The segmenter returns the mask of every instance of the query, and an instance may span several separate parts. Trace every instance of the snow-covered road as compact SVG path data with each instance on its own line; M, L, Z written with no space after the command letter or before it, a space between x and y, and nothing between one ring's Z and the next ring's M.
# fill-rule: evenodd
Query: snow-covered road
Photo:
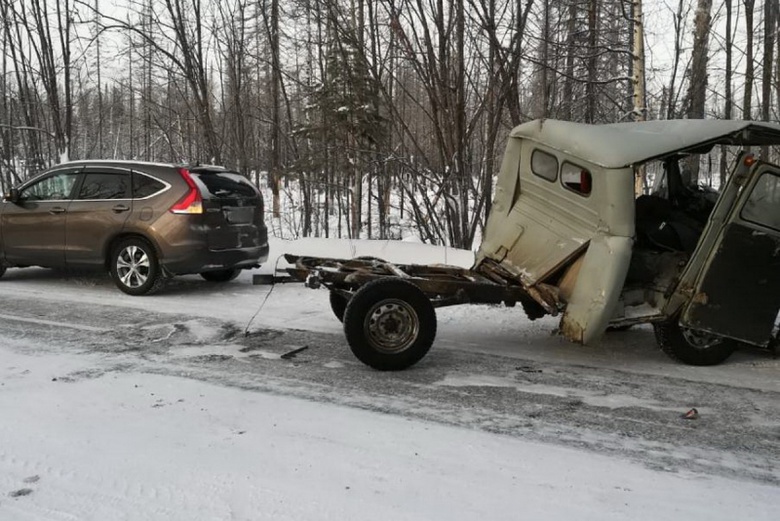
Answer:
M23 343L1 348L0 389L0 519L11 521L40 520L394 520L539 520L775 519L779 492L776 486L703 475L691 472L653 470L625 460L517 438L361 410L221 386L185 378L129 372L93 373L101 363L95 355L24 354ZM61 382L51 379L76 374L84 377Z
M0 520L99 519L476 519L775 519L780 499L780 363L765 354L742 353L716 368L693 368L674 364L655 349L651 330L643 328L609 336L600 347L578 348L551 334L555 321L527 322L520 310L475 306L439 309L439 336L432 352L418 366L397 374L376 373L354 360L327 305L327 292L307 290L299 285L276 285L261 309L268 287L251 287L249 273L226 285L207 284L196 277L177 278L160 296L134 299L116 291L107 276L64 276L45 269L10 270L0 284ZM280 247L292 252L342 256L368 254L405 261L469 263L463 252L438 252L417 246L347 245L344 252L322 250L333 244L310 241ZM702 416L694 421L679 418L691 406ZM291 359L281 355L304 348Z

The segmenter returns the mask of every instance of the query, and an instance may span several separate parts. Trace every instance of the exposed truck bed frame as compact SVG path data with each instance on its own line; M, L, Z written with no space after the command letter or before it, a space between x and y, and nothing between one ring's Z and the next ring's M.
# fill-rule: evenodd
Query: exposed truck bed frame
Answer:
M435 264L428 265L396 264L372 257L349 259L306 257L287 254L284 259L293 266L286 269L292 279L304 282L310 288L324 287L330 290L330 304L335 316L342 321L346 338L351 350L359 360L378 370L402 370L414 364L424 357L433 343L437 329L435 308L470 303L503 304L511 308L520 302L527 316L533 320L548 314L557 314L557 288L543 284L524 286L520 278L492 260L484 261L471 269Z
M534 319L549 313L555 315L558 311L553 287L542 284L529 288L524 287L515 277L498 264L491 261L481 263L477 269L466 269L454 266L438 264L424 265L391 263L375 257L361 257L353 259L341 259L299 256L287 254L284 259L293 266L286 270L294 279L305 282L307 287L316 288L323 286L348 298L365 284L380 278L396 277L414 284L429 298L434 308L462 304L504 304L509 308L520 302L529 318Z

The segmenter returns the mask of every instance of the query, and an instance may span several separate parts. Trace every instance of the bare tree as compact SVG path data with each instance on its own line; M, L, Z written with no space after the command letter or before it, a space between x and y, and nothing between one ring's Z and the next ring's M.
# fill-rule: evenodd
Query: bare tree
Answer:
M281 117L280 113L281 75L279 30L279 0L271 0L270 17L267 23L271 54L271 87L270 91L271 103L271 143L270 180L273 196L273 216L277 218L280 216L280 205L279 194L281 178Z
M754 16L755 0L743 0L745 11L745 22L746 44L745 50L746 54L745 59L746 60L745 73L743 103L743 111L742 118L747 120L752 119L752 99L754 79L755 74L754 71Z
M632 51L632 80L633 118L636 121L643 121L647 119L647 114L645 88L645 62L644 39L644 21L642 5L642 0L632 0L632 22L633 28Z
M63 0L57 3L53 13L45 0L30 0L29 4L25 5L12 4L9 9L13 22L16 26L17 48L20 52L24 41L29 43L30 55L36 65L27 67L22 74L41 85L46 95L46 101L57 161L66 161L71 157L70 149L73 126L73 115L71 46L73 15L72 0ZM24 88L29 88L29 82Z
M94 0L94 31L95 53L96 90L97 96L97 125L96 138L92 146L95 151L95 156L101 159L104 155L103 149L104 145L104 125L103 96L101 40L99 5L99 0Z
M733 59L732 55L733 29L733 7L732 0L724 0L724 5L726 12L725 59L725 79L724 102L724 119L732 119L733 115L733 96L732 91ZM728 164L725 146L721 148L720 159L720 185L723 186L726 181L728 173Z
M9 64L4 60L9 59L16 85L17 102L12 105L10 100L4 103L9 107L6 122L3 126L4 142L10 143L4 150L10 155L4 160L9 177L15 177L18 182L24 174L17 172L17 163L25 163L32 173L45 165L43 137L52 135L39 123L38 96L32 83L33 73L29 57L24 46L23 27L19 14L15 9L16 5L9 0L0 0L0 8L2 9L4 58L3 66L5 71ZM15 158L10 145L14 136L18 136L21 146L21 152ZM5 73L2 80L5 86L7 77Z
M224 134L223 139L230 164L244 173L258 166L251 159L252 152L249 137L251 121L250 94L251 82L250 71L252 67L251 59L254 53L251 44L252 40L249 27L250 9L249 0L233 0L218 3L216 7L219 23L214 32L220 55L224 63L223 68L226 79L221 89L223 98L222 115Z
M587 32L588 36L587 47L588 51L587 66L587 80L585 88L585 94L587 106L585 118L585 122L594 123L596 119L596 104L595 85L598 74L597 66L598 60L598 52L597 45L599 38L599 24L600 4L599 0L589 0L588 5L588 19Z
M764 121L770 121L770 110L772 103L772 97L774 61L774 55L775 41L777 29L777 20L778 0L764 0L764 36L763 55L762 78L762 90L761 119ZM760 153L762 159L769 160L769 146L762 146Z
M689 119L703 119L707 92L707 67L709 47L708 41L711 28L711 14L712 0L699 0L695 16L693 49L689 79L687 102L688 107L687 114ZM699 162L697 158L688 162L688 169L682 170L683 182L687 184L697 184L699 169Z
M678 112L678 103L679 91L677 87L677 77L679 72L681 59L683 52L683 41L686 28L685 21L688 16L688 10L690 3L685 0L678 0L677 8L673 15L672 23L674 28L674 48L672 60L673 60L672 68L665 99L666 106L663 112L667 119L672 119L679 117Z
M671 3L668 36L674 47L668 78L643 67L642 0L289 0L126 0L127 9L109 9L98 0L0 0L3 62L0 108L0 181L5 186L61 158L100 155L127 158L221 162L247 172L258 185L268 180L274 230L291 229L296 234L396 237L410 227L425 241L470 247L489 214L493 180L503 139L511 127L535 115L595 123L658 117L699 117L718 110L715 87L725 81L724 117L731 118L736 97L748 118L755 98L755 62L762 64L759 117L771 118L780 93L776 52L777 0L744 0L745 25L734 21L733 0L725 0L726 37L712 31L712 0L678 0ZM755 6L763 11L762 46L753 46ZM746 49L736 50L734 34L745 27ZM718 67L725 53L725 71Z
M173 68L185 81L189 95L182 98L190 107L195 118L203 142L202 159L211 162L222 162L222 141L214 122L214 102L212 85L208 75L211 68L210 57L209 36L206 25L208 19L201 0L161 0L161 13L156 9L157 3L141 4L134 3L136 20L127 21L103 12L101 18L104 30L119 29L134 35L150 50L150 56L161 69Z

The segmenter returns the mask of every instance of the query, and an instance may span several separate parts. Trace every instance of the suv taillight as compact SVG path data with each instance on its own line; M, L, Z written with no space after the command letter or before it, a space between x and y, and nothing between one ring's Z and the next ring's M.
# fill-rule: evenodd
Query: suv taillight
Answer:
M181 168L177 170L187 184L189 188L188 192L175 204L170 209L171 212L177 214L202 214L203 212L202 200L200 192L197 186L191 176L190 172L186 168Z

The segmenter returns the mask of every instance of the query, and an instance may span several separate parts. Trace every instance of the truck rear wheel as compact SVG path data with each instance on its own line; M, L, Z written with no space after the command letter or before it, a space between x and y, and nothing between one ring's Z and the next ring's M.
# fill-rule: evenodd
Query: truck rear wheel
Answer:
M736 350L737 344L734 340L707 333L685 328L680 325L677 316L666 321L653 324L657 342L662 351L671 358L689 365L702 366L710 366L722 363Z
M416 285L398 278L382 278L367 283L357 291L347 305L344 317L344 329L347 340L354 355L365 364L380 371L392 371L405 369L415 364L426 355L433 343L437 328L435 311L429 299Z

